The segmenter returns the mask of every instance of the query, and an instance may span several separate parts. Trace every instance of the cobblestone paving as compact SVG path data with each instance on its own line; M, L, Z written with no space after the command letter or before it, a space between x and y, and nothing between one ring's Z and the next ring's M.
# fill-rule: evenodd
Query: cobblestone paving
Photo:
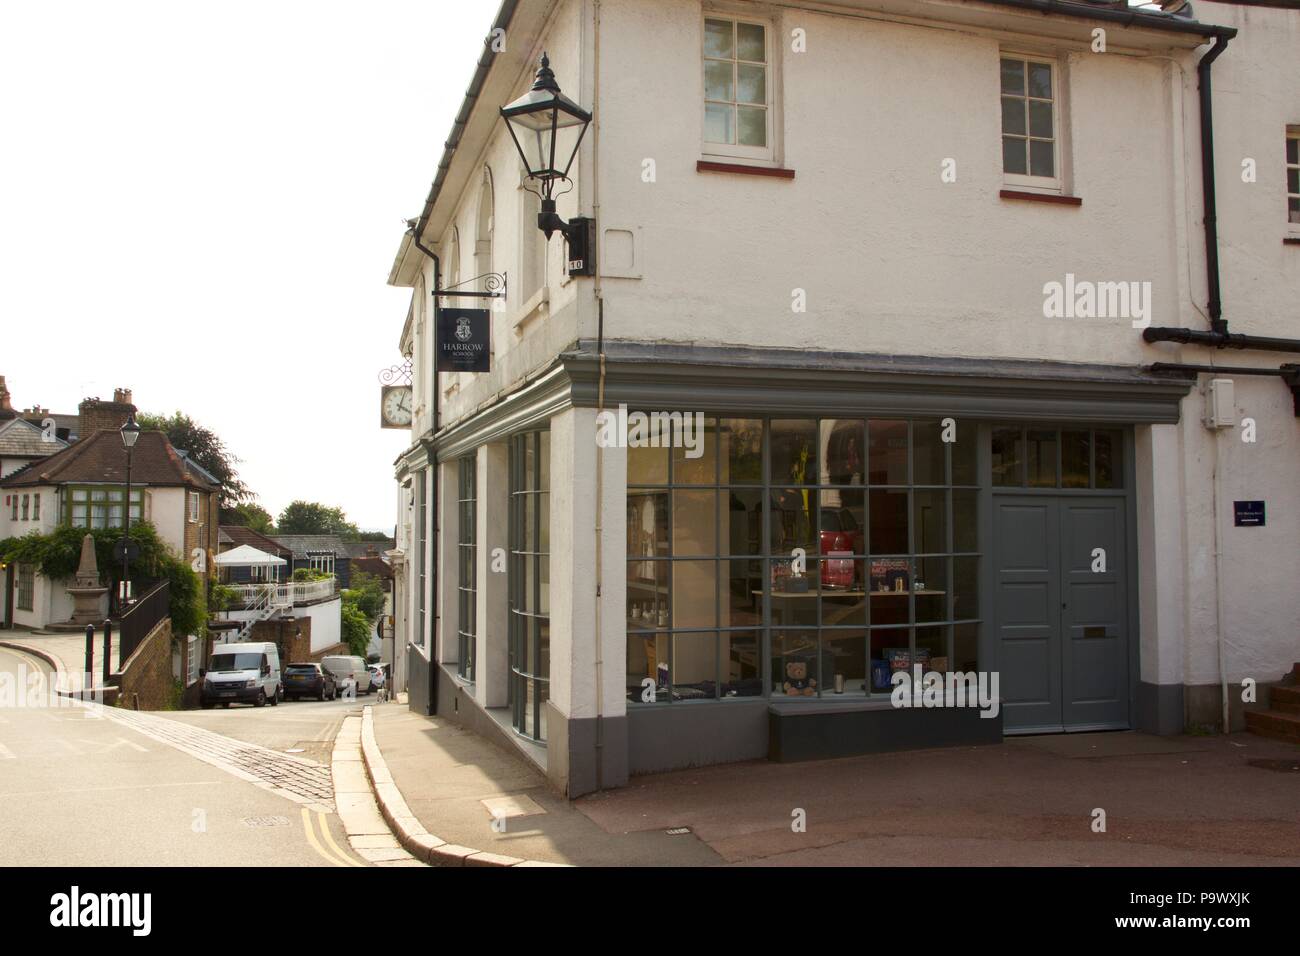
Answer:
M334 812L332 777L328 766L235 739L163 717L112 707L101 707L104 716L155 740L167 744L211 765L300 803L325 812Z

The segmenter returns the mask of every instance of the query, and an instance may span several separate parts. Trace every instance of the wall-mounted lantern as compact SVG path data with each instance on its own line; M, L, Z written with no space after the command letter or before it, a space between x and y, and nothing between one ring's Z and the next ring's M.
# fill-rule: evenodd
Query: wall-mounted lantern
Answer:
M538 225L548 239L558 230L569 245L568 267L570 275L594 275L594 221L578 216L566 223L556 212L555 191L559 183L571 184L569 173L593 116L562 93L550 66L549 58L544 52L532 87L526 94L500 110L526 170L529 182L537 185L533 191L542 199Z

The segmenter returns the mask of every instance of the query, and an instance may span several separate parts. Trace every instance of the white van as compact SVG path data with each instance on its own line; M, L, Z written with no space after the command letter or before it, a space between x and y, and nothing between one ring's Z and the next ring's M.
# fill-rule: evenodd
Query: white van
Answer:
M226 707L235 702L244 702L259 707L269 703L274 707L282 697L281 670L277 644L271 642L250 642L214 646L207 669L203 673L203 682L201 690L201 706L207 710L219 703Z
M334 675L338 686L340 696L345 696L347 681L355 681L355 695L369 694L371 690L371 678L370 673L363 659L359 656L351 655L328 655L321 658L320 665Z

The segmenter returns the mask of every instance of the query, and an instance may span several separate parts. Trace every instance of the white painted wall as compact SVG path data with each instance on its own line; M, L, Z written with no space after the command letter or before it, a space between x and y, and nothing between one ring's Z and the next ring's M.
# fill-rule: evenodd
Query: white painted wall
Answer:
M341 642L341 598L307 606L295 606L293 613L295 617L311 619L311 652L317 652Z
M607 338L898 354L1114 363L1224 361L1204 348L1146 344L1126 319L1047 319L1042 314L1044 283L1066 278L1152 283L1152 324L1207 329L1195 64L1208 47L1138 41L1111 27L1111 53L1094 54L1078 43L981 29L943 29L944 4L912 4L935 18L929 24L813 10L795 2L771 8L774 35L784 40L795 26L807 30L807 54L779 43L780 162L796 172L793 180L698 172L702 9L698 0L627 0L601 4L599 100L599 225L638 237L636 278L603 277ZM1202 426L1203 398L1188 396L1180 425L1137 429L1142 680L1160 683L1216 683L1219 593L1222 597L1228 675L1271 679L1300 657L1300 549L1296 549L1300 431L1289 394L1277 380L1236 378L1239 413L1256 418L1260 441L1247 446L1236 430L1216 437ZM1300 124L1300 13L1197 2L1196 17L1242 30L1213 68L1223 303L1233 331L1299 338L1300 247L1287 246L1282 161L1286 124ZM561 280L561 240L552 239L546 270L550 312L527 318L517 291L526 233L514 147L500 124L475 161L492 172L494 269L511 273L513 293L494 317L494 370L488 375L442 376L444 426L510 390L575 340L596 335L594 282ZM583 596L594 567L588 531L595 517L594 450L581 440L585 413L568 412L552 421L552 549L573 559L552 563L552 698L563 713L586 716L594 705L594 603ZM1081 207L1001 200L998 54L1007 47L1059 55L1064 83L1069 188ZM567 0L539 45L549 49L562 87L590 107L596 86L592 3ZM445 275L474 276L481 175L454 202L460 261L451 229L437 239ZM592 166L596 129L585 146L577 190L560 201L561 216L590 213L597 191ZM1268 500L1268 525L1261 530L1232 528L1232 500ZM607 561L619 560L621 507L606 512ZM609 622L621 621L620 575L606 567ZM1049 30L1061 20L1007 13L1008 28ZM1275 365L1296 356L1248 352L1225 357L1241 365ZM622 709L622 672L608 685L607 714ZM427 263L416 313L428 316L432 269ZM1257 160L1258 182L1241 182L1240 159ZM956 159L957 182L940 181L941 162ZM795 288L807 293L807 313L790 310ZM424 435L433 421L426 403L413 432ZM605 507L617 496L613 466L606 476ZM1212 516L1216 444L1220 512ZM1221 580L1213 567L1216 539L1223 545ZM641 179L646 159L655 160L655 182ZM416 348L432 349L428 321ZM621 632L605 655L622 655Z
M187 489L157 487L148 489L147 517L153 524L160 538L179 556L185 555L184 538L187 516Z
M443 287L456 279L469 280L484 270L476 256L485 170L492 184L492 243L491 270L508 274L508 296L492 303L493 370L490 374L443 373L440 383L443 422L453 421L499 391L519 382L527 373L548 362L578 337L577 300L581 283L569 280L564 269L564 243L557 234L547 246L543 285L550 304L539 306L526 288L527 258L534 256L544 237L524 211L529 198L520 187L522 165L504 123L498 123L490 140L474 158L478 171L460 197L443 197L457 206L452 226L432 244L442 259ZM550 54L553 69L562 88L572 96L581 83L581 1L565 0L546 33L536 41L530 68L517 79L515 97L529 89L543 48ZM433 265L426 260L416 301L414 355L433 354L432 309ZM580 189L558 199L558 212L565 220L579 213ZM421 435L432 425L432 400L417 409L412 434ZM443 300L446 307L483 308L483 300ZM429 393L423 382L415 390L427 400ZM453 260L459 247L459 267Z

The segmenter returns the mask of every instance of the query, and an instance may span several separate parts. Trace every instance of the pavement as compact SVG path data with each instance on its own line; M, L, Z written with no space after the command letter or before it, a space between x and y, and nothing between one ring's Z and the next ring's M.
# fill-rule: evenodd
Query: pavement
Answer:
M447 720L419 716L400 704L375 705L372 718L373 734L391 778L413 817L430 833L449 844L491 854L537 862L590 866L698 866L720 864L721 856L693 836L668 835L661 830L640 827L637 832L609 832L571 803L551 790L544 776L523 758Z
M64 688L78 690L84 687L85 661L85 633L67 633L27 629L16 627L0 632L0 647L6 646L36 651L39 656L50 659L57 667L65 684L70 679L75 680L76 684ZM102 686L103 660L103 625L96 628L93 658L93 687ZM115 630L111 638L111 661L110 671L115 672L120 669L120 651L119 636Z
M927 750L788 764L755 761L636 777L625 787L568 801L552 792L541 773L520 756L448 721L416 715L400 705L373 709L373 735L400 795L423 827L445 841L512 858L579 865L833 865L1300 866L1300 747L1249 735L1157 737L1133 732L1014 738L995 746Z
M686 827L728 863L771 865L982 865L1213 866L1300 865L1300 747L1245 734L1211 737L1159 737L1129 732L1010 738L1000 745L905 752L790 764L751 762L633 778L628 787L582 798L576 806L607 832Z

